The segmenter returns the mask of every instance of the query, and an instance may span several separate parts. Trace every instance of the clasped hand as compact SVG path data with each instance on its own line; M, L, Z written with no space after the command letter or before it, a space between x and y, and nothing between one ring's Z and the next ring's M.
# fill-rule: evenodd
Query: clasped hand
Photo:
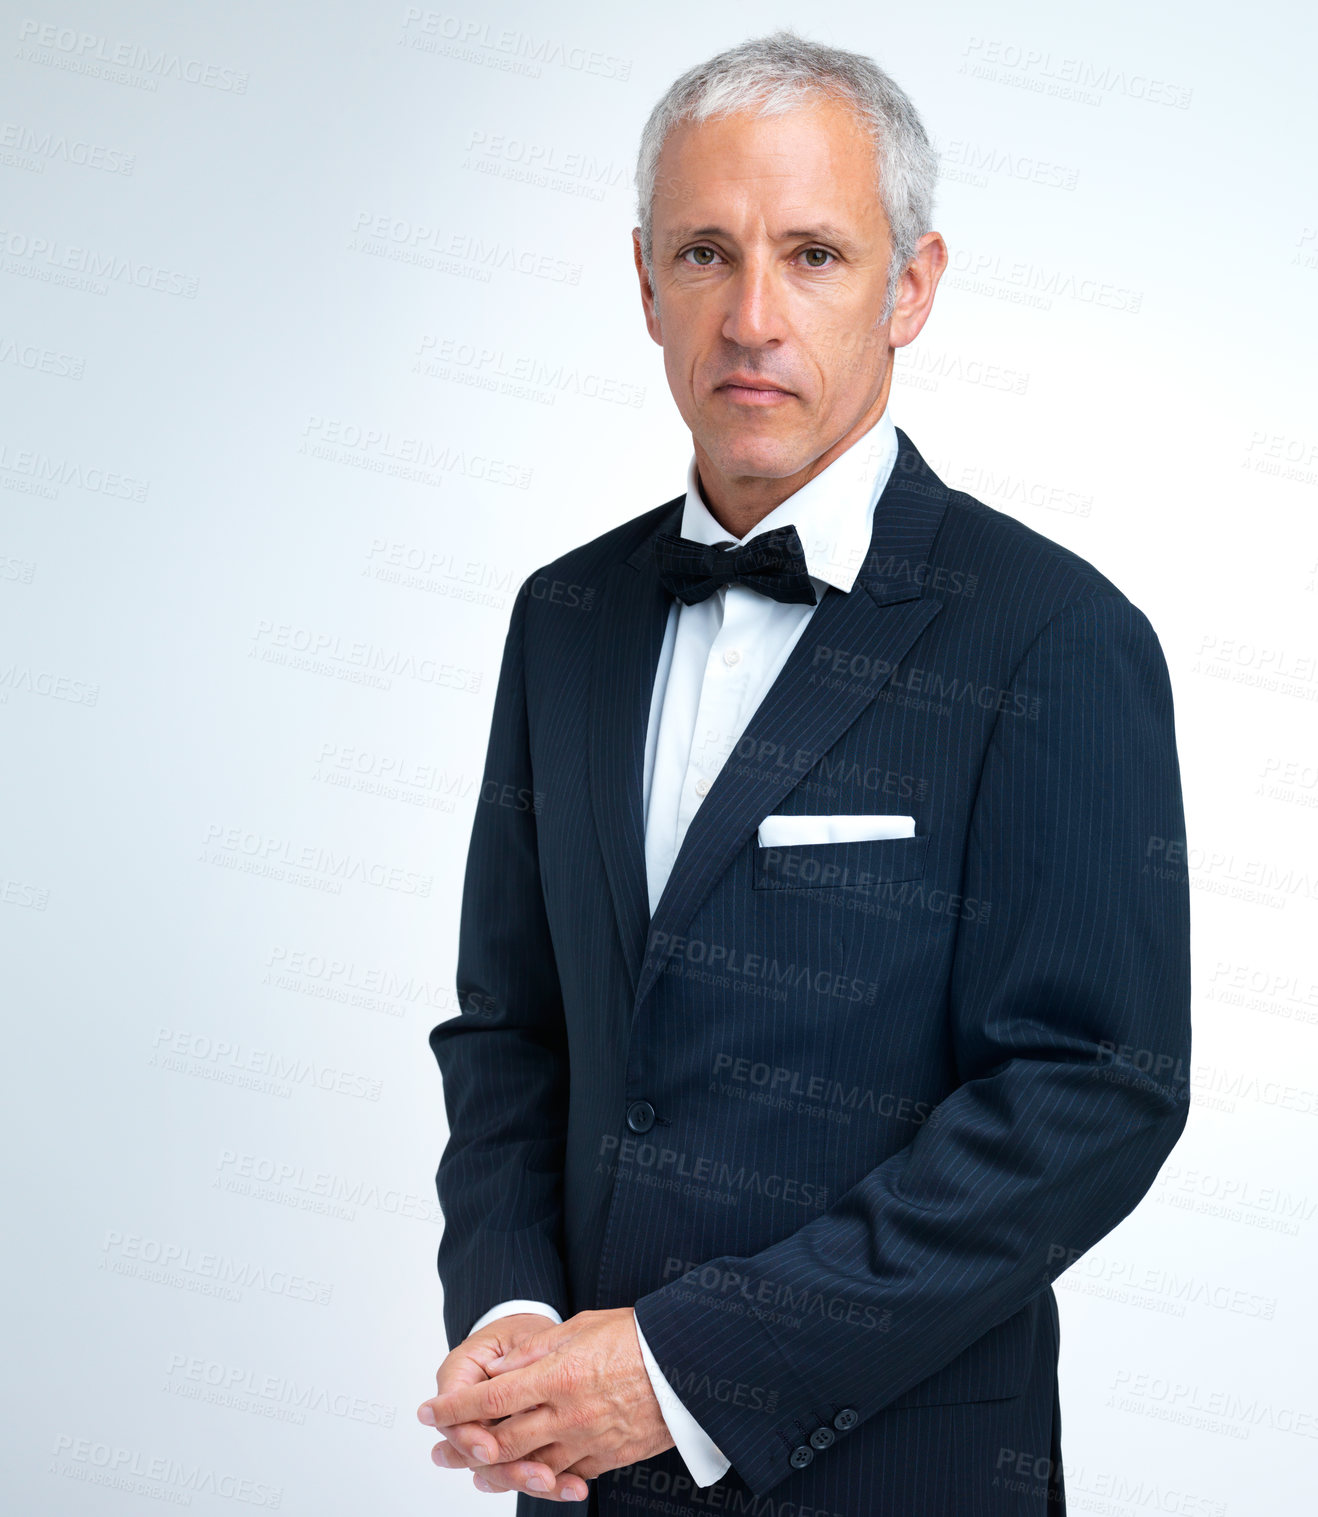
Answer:
M539 1313L519 1313L496 1319L452 1349L436 1373L437 1394L418 1407L418 1419L445 1435L432 1449L433 1460L445 1468L471 1470L478 1490L523 1492L546 1499L581 1501L587 1497L586 1481L608 1470L636 1462L674 1446L642 1360L632 1308L580 1312L559 1325Z

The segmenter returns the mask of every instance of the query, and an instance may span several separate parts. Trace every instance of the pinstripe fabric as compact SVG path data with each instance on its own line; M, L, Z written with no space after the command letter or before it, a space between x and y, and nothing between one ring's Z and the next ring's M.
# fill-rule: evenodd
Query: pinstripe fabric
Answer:
M715 1486L694 1492L673 1450L593 1482L595 1511L837 1512L853 1517L1011 1517L1062 1512L1055 1277L1126 1215L1148 1188L1187 1120L1189 1051L1188 881L1157 862L1184 832L1170 685L1150 623L1093 565L938 480L899 428L900 454L875 513L871 552L850 595L830 589L694 818L651 921L645 887L640 798L645 725L668 601L645 551L651 533L675 529L680 496L564 555L524 582L511 618L465 876L457 977L462 1013L432 1030L452 1130L436 1178L446 1222L438 1257L450 1343L503 1297L543 1299L562 1313L632 1304L660 1368L733 1466ZM754 833L769 812L914 814L917 837L765 850ZM654 1124L633 1132L627 1113L646 1101ZM521 1515L563 1509L519 1496Z

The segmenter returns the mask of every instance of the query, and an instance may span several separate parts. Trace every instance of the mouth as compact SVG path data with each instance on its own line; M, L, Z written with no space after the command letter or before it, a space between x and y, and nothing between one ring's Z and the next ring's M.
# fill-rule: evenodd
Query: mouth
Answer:
M748 378L731 380L717 387L716 393L735 403L753 405L774 405L795 398L793 392L775 386L755 383Z

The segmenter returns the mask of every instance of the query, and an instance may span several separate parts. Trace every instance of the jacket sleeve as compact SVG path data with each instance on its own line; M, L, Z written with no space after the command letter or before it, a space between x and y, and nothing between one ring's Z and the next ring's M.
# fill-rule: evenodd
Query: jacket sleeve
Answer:
M491 1303L513 1298L543 1300L565 1318L569 1306L562 1259L562 1193L568 1094L567 1046L561 994L540 881L534 782L531 770L524 664L529 578L517 593L503 652L481 786L466 859L455 982L460 1013L433 1028L428 1039L441 1072L450 1133L436 1172L437 1195L445 1220L436 1258L444 1295L444 1323L450 1347L461 1341Z
M662 1373L633 1314L633 1324L644 1365L663 1418L678 1454L683 1461L694 1484L699 1487L710 1486L725 1473L730 1463L691 1414Z
M811 1458L810 1433L864 1420L925 1379L1024 1306L1135 1208L1185 1127L1189 1098L1189 889L1184 867L1184 825L1169 676L1161 649L1145 615L1118 593L1094 593L1068 603L1044 625L1015 666L1009 699L986 748L967 837L962 895L991 903L991 912L960 920L947 994L958 1082L909 1144L878 1165L811 1222L751 1257L720 1257L639 1299L635 1312L659 1365L685 1392L688 1406L757 1497ZM846 1313L805 1313L801 1329L719 1306L730 1289L754 1302L801 1292L847 1303ZM698 1369L713 1362L762 1393L757 1407L713 1395ZM859 1323L882 1321L881 1335Z

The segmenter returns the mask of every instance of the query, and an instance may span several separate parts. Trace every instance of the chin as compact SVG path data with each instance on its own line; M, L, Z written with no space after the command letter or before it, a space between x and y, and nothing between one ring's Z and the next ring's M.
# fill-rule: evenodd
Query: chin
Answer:
M727 475L748 475L768 477L784 477L799 472L807 460L801 456L801 449L791 440L744 434L739 436L722 436L717 446L705 448L716 461L720 470Z

